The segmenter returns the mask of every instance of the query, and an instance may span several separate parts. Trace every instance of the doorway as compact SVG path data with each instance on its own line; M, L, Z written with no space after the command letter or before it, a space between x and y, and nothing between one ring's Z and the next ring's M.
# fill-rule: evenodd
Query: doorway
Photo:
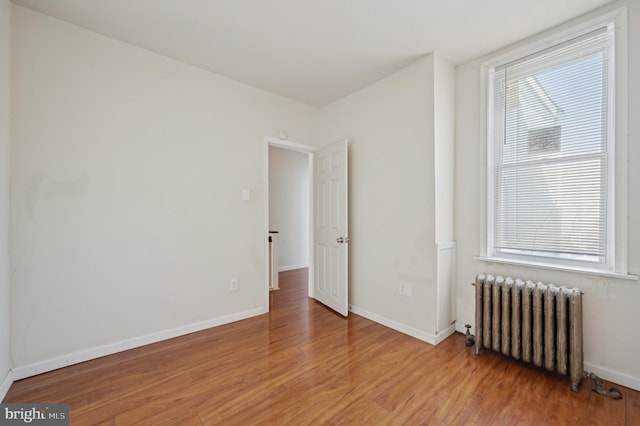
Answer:
M269 232L278 230L279 265L273 265L277 270L276 272L308 267L308 295L313 298L313 235L312 231L313 221L312 172L314 147L284 140L267 137L264 139L265 175L265 227L266 253L265 271L266 283L270 282L271 269L269 251ZM265 305L268 312L270 308L269 285L265 285Z

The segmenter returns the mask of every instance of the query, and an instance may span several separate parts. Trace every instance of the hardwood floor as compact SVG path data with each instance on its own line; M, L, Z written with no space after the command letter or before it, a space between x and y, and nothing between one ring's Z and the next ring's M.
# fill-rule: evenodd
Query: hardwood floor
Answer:
M313 424L360 425L389 424L408 425L421 424L474 425L500 424L625 425L640 424L640 393L620 386L624 398L615 402L591 392L592 382L583 381L579 393L572 393L567 379L489 352L475 358L459 333L435 347L355 315L345 319L306 297L306 269L280 273L280 290L271 293L271 313L87 362L15 382L3 402L70 403L71 425L186 425Z

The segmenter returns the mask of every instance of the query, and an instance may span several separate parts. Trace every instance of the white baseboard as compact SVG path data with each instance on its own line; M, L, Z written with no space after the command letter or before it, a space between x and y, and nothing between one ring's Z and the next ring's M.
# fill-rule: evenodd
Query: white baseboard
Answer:
M5 378L0 385L0 401L1 403L4 399L10 388L13 383L14 380L12 371L11 370L7 372L7 374Z
M400 332L416 338L432 345L436 345L446 337L442 337L431 334L415 328L390 319L380 315L352 305L350 305L349 310L355 314L362 316L375 322ZM455 331L452 325L449 335ZM440 335L444 336L444 332Z
M453 323L444 330L441 332L437 333L435 337L436 339L436 345L440 343L450 336L456 332L455 325L455 323Z
M132 338L110 344L105 345L75 352L69 354L23 366L17 367L12 370L12 380L18 380L60 368L146 345L199 331L245 319L263 314L267 312L265 307L236 313L158 332Z
M308 263L302 263L304 264L290 265L286 266L282 266L278 267L278 272L282 272L292 270L310 267Z
M603 379L635 390L640 392L640 378L636 377L593 363L584 360L584 368L586 372L591 372Z

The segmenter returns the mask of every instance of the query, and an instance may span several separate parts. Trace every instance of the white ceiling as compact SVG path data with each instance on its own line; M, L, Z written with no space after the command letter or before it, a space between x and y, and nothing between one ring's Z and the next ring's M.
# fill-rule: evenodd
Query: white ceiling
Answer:
M13 0L14 4L22 5L116 39L141 47L314 106L323 106L359 89L407 65L423 55L436 51L454 64L459 64L563 22L606 3L611 0L248 0Z

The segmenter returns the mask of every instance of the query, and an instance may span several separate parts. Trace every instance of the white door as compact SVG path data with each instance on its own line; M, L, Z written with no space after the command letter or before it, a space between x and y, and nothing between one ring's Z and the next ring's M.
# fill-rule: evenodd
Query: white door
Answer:
M344 316L348 316L348 208L348 197L347 186L348 182L347 151L347 140L339 142L325 147L314 153L314 194L315 198L314 207L314 255L315 259L314 298Z

